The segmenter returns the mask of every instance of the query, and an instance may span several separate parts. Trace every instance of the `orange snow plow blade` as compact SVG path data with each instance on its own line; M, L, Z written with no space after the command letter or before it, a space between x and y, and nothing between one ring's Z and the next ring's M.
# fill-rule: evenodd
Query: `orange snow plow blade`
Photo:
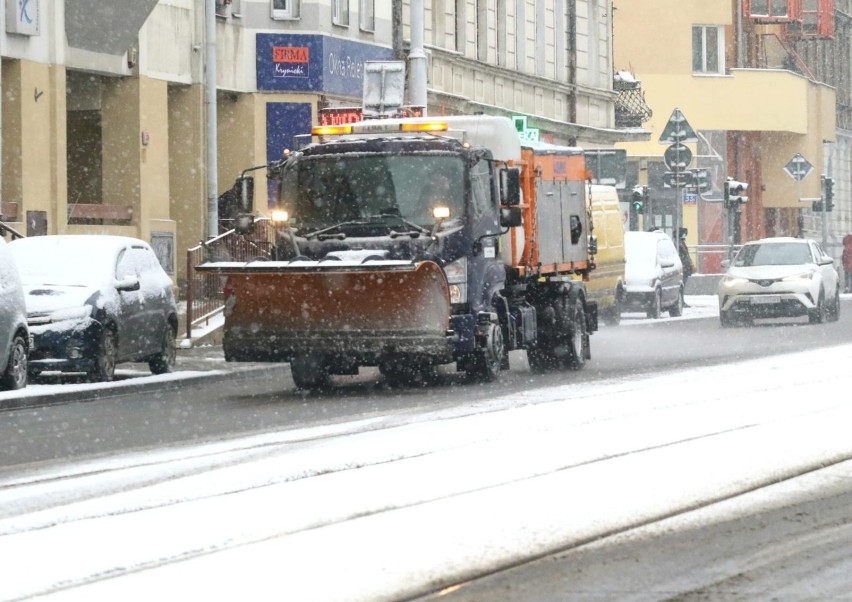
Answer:
M448 332L450 309L448 284L442 269L433 262L380 261L375 264L337 265L326 262L296 261L292 262L218 263L197 266L199 271L227 274L223 347L227 359L238 361L287 361L296 355L310 353L334 354L364 364L374 363L378 357L387 354L410 353L444 356L449 361L451 350Z

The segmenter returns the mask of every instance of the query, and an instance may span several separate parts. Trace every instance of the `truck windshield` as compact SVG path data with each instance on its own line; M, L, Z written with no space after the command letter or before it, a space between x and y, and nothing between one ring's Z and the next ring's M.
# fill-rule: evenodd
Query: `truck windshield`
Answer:
M399 224L403 220L426 228L435 222L432 211L435 206L448 207L450 214L449 221L460 219L464 214L464 165L460 156L439 154L369 155L352 154L344 156L327 156L305 157L283 174L281 190L281 205L290 211L296 227L300 230L315 230L339 224L349 224L356 229L363 220L375 225L375 218L382 215L398 216L394 223Z

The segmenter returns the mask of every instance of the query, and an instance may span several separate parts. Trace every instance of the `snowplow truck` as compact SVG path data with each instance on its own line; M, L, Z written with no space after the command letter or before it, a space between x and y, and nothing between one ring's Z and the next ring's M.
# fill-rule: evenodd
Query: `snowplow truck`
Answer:
M573 147L523 146L511 119L485 115L369 120L346 125L313 128L311 142L267 167L269 179L281 185L270 218L275 239L268 255L246 262L210 261L195 269L227 276L225 288L223 347L226 361L290 361L292 378L299 389L325 388L334 374L355 375L361 366L376 366L388 381L404 384L426 381L439 365L455 363L456 369L485 382L509 367L509 350L525 350L532 371L579 370L590 357L589 335L597 329L597 306L587 298L584 283L594 266L595 243L585 189L587 176L583 151Z

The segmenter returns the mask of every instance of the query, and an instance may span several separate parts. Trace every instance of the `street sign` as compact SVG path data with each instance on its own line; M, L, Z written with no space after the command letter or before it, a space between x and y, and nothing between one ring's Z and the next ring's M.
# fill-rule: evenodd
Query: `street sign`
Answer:
M690 143L698 142L698 138L695 132L679 108L675 108L666 125L660 137L659 141L661 144Z
M679 187L683 188L692 185L694 176L694 172L686 170L688 171L664 172L663 179L664 188L672 188Z
M813 165L805 158L801 154L797 153L782 169L796 181L801 181L813 171Z
M693 156L691 150L683 144L679 143L674 143L667 147L664 153L663 159L666 166L669 170L676 171L686 169L692 161Z

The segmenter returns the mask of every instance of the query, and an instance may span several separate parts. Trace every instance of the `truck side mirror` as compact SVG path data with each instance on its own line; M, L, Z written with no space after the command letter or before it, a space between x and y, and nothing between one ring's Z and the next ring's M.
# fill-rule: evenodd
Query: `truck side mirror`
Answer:
M511 206L519 205L521 200L520 185L520 169L513 167L501 169L499 174L500 178L500 201L502 205Z
M522 211L520 207L514 206L515 207L501 208L500 213L500 223L501 227L506 228L517 227L522 225Z
M240 212L242 213L249 214L253 213L254 179L252 176L239 176L236 180L234 188L237 192L239 200Z

